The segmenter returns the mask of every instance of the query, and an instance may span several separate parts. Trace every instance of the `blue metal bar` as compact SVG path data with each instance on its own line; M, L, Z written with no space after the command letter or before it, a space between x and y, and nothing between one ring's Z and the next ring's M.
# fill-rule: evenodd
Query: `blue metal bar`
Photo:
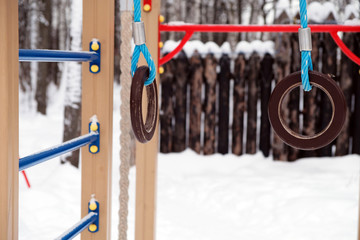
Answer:
M92 132L88 134L74 139L51 148L31 155L23 158L20 158L19 163L19 171L21 171L25 169L43 162L61 155L78 149L81 147L94 142L98 140L99 136L99 132Z
M74 238L91 224L95 222L98 218L98 214L94 212L91 212L87 215L81 220L69 229L63 234L57 238L55 239L58 240L69 240Z
M100 59L100 54L96 52L86 51L72 51L50 50L27 49L19 49L19 61L22 62L36 61L39 62L63 62L67 61L86 62L95 61Z

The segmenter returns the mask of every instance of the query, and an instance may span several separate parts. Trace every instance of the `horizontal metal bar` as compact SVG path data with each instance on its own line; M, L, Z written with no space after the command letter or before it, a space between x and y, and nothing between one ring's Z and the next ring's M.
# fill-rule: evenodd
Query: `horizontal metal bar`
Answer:
M91 212L87 215L77 223L56 239L57 240L68 240L72 239L88 227L88 226L96 221L98 217L98 214L94 212Z
M292 32L297 33L301 25L238 25L230 25L214 24L210 25L188 24L185 23L181 25L160 24L159 29L160 32L182 32L186 31L199 32ZM360 26L344 25L323 25L308 25L312 32L348 32L360 32Z
M67 61L86 62L92 61L96 60L100 58L100 55L98 53L89 51L72 51L50 50L28 49L19 49L19 61L22 62L28 62L32 61L41 62L63 62Z
M21 171L25 169L43 162L61 155L78 149L86 145L96 141L99 137L99 133L97 132L92 132L88 134L83 136L82 136L61 144L57 146L50 148L23 158L20 158L19 163L19 171Z

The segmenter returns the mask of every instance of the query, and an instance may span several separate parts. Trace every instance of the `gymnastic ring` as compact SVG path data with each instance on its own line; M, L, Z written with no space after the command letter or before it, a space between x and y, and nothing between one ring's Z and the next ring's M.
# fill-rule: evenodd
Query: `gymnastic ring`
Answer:
M287 93L288 93L295 88L301 85L301 72L296 72L287 76L277 84L271 95L269 102L268 109L269 118L272 126L277 135L287 144L295 148L306 150L314 150L325 146L332 142L340 133L343 127L345 121L347 108L346 105L345 98L342 91L335 81L327 75L312 71L309 71L309 79L311 84L321 89L329 97L332 107L332 116L330 121L326 128L313 136L305 136L291 130L286 124L281 116L281 105L283 100Z
M146 121L144 125L142 110L142 99L144 84L149 76L149 68L146 66L141 66L137 68L137 69L133 77L131 86L130 99L130 111L132 127L135 136L138 141L142 143L145 143L151 140L154 134L156 128L158 111L158 95L156 82L155 78L151 85L145 86L148 100Z

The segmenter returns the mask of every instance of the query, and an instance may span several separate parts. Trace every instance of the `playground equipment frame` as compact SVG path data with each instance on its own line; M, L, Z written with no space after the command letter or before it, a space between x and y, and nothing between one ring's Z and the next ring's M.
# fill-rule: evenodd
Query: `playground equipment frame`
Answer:
M102 227L93 232L85 231L81 233L82 239L103 240L110 240L110 220L112 141L113 62L114 42L114 0L83 0L83 49L91 49L95 39L99 43L95 51L76 52L53 50L19 50L18 41L18 2L11 0L0 0L0 29L4 34L0 34L0 60L2 67L0 78L0 131L2 135L0 143L0 239L18 240L18 197L19 185L18 181L19 169L28 167L33 164L38 163L88 144L95 145L99 143L101 151L94 154L87 149L82 148L82 167L81 212L82 220L75 225L76 229L67 233L64 239L69 239L79 233L90 224L95 222ZM18 77L19 71L18 66L20 61L56 62L61 61L84 61L90 63L82 65L82 137L73 140L41 153L23 158L18 162L19 130L18 100L19 82ZM89 125L88 121L95 114L102 124L101 132L93 132L89 134ZM90 195L95 195L98 202L102 207L101 213L90 213L88 200ZM94 63L98 65L97 71L92 72L91 67ZM101 63L100 60L100 43L102 43L101 48Z

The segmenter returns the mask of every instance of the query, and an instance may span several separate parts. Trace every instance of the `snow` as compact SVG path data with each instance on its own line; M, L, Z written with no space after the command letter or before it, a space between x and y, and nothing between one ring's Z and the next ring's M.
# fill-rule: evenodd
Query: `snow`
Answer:
M188 150L179 154L159 154L158 169L156 236L158 240L181 240L186 239L203 240L221 239L278 240L315 240L320 239L335 240L344 239L349 240L356 239L357 233L359 174L359 156L355 155L336 158L314 158L301 160L294 163L275 162L270 158L264 158L262 154L237 156L225 155L200 156ZM20 174L19 219L19 239L24 240L46 240L55 238L80 219L81 172L68 164L61 165L58 158L25 170L33 187L29 190ZM57 144L62 141L63 114L61 104L64 98L63 94L58 94L48 111L49 115L45 117L41 115L28 112L20 112L20 156L24 156L44 148ZM119 86L114 86L114 109L112 211L112 239L117 239L119 179ZM129 239L134 239L135 203L135 181L136 171L132 167L130 175L129 229L128 233Z
M359 18L359 13L358 9L355 8L354 5L346 5L344 13L344 18L346 19L350 19L350 18L353 14L353 17L358 18Z
M318 2L314 1L316 2L311 2L308 6L307 13L308 11L308 17L309 21L313 21L319 23L325 22L326 18L332 13L337 20L338 16L334 3L328 2L322 4Z
M249 58L250 56L253 52L257 52L261 57L268 53L274 56L275 52L274 47L275 49L275 45L273 41L265 41L263 42L259 40L255 40L251 42L250 43L246 41L240 41L236 46L235 51L237 54L242 53L244 54L246 58Z

